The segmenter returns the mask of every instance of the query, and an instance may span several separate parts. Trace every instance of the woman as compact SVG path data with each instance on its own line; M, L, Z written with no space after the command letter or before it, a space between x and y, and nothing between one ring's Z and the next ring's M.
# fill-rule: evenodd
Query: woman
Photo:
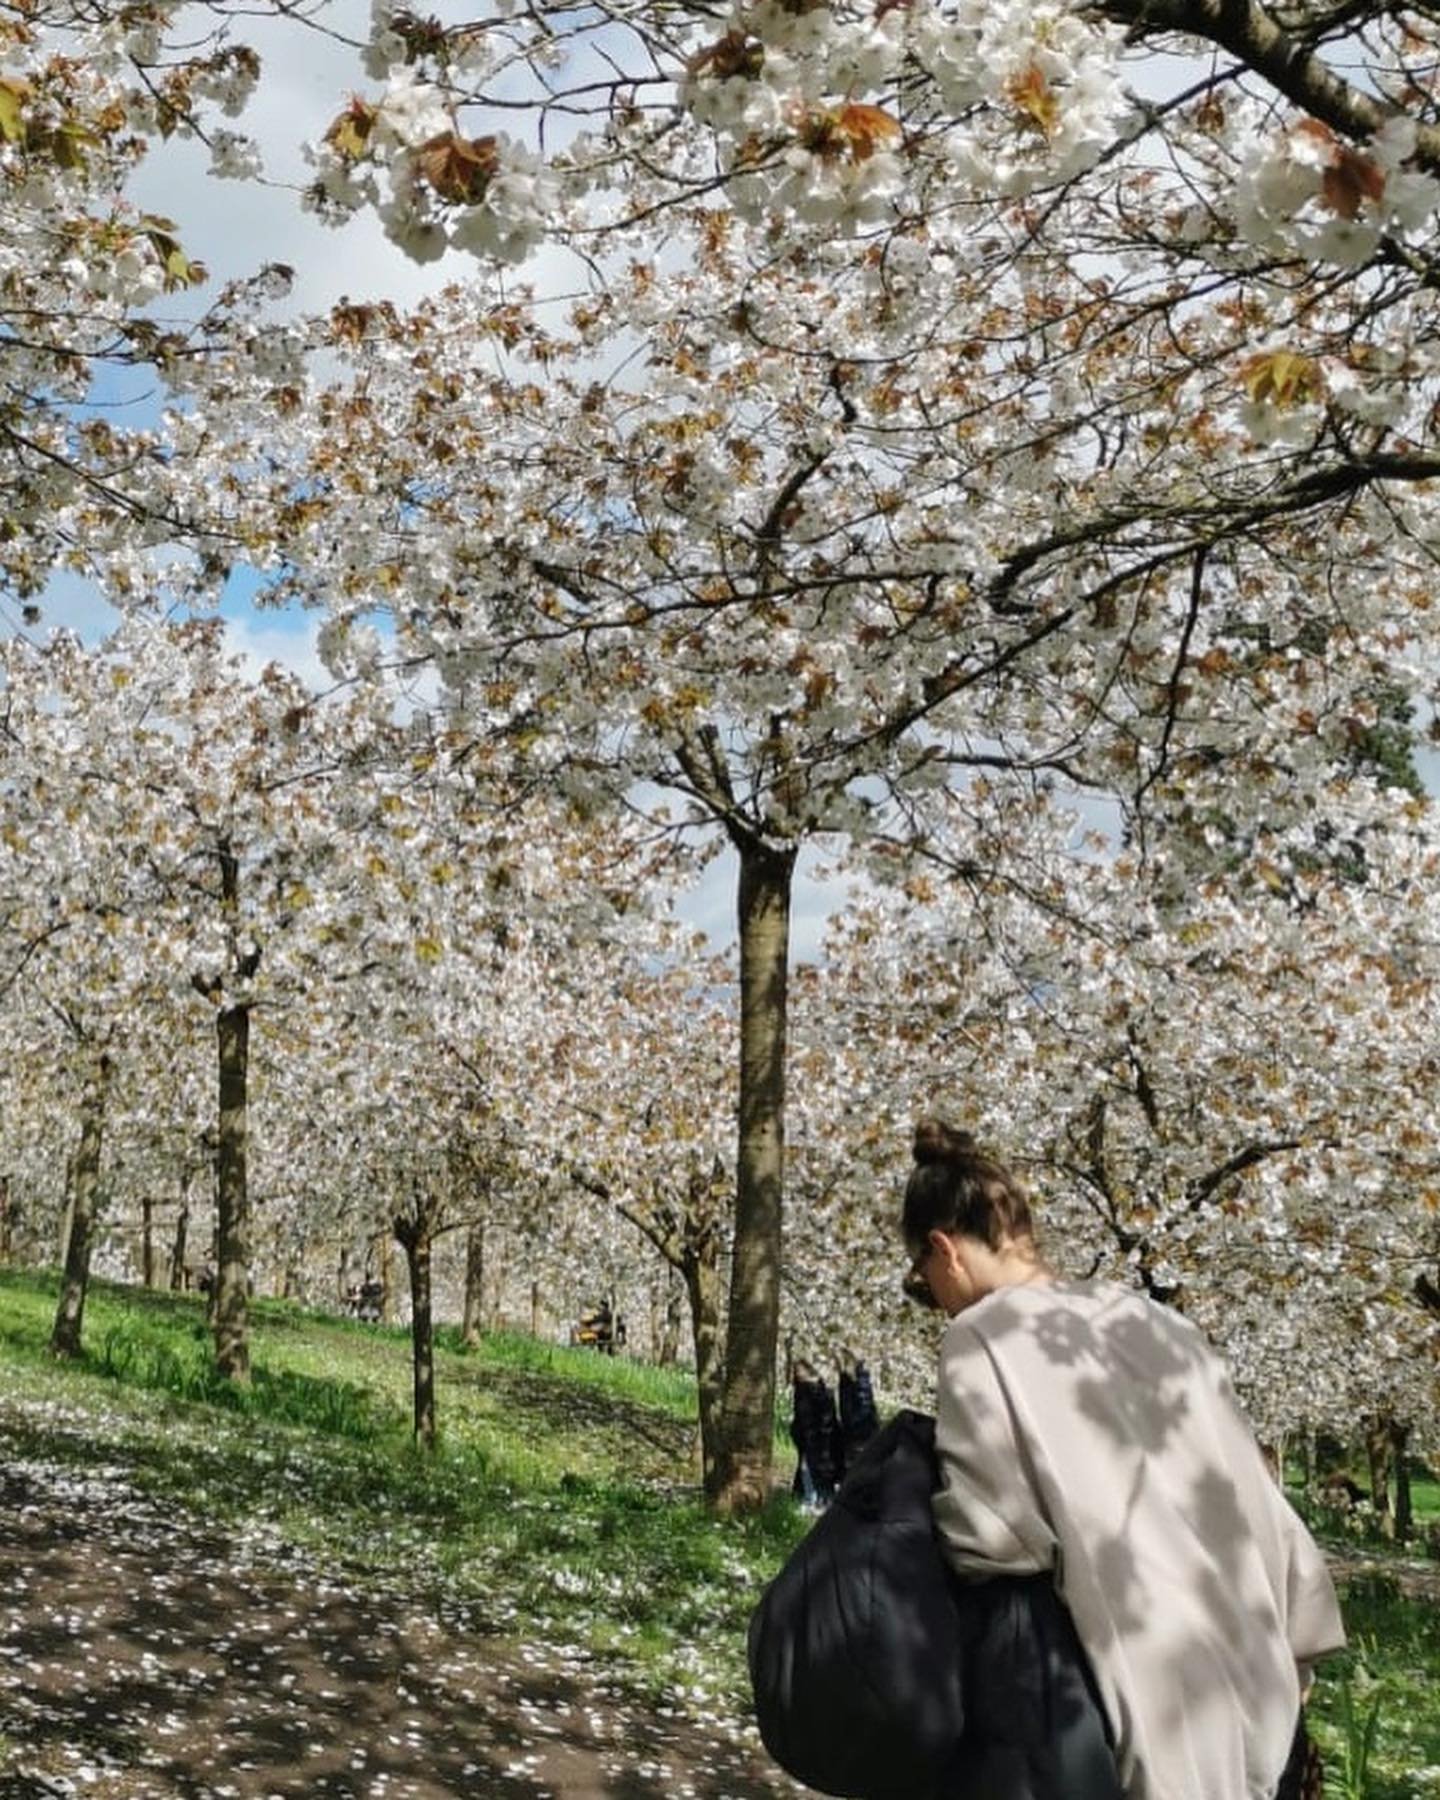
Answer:
M1320 1553L1268 1474L1222 1365L1198 1331L1176 1312L1109 1283L1059 1280L1038 1254L1026 1194L1004 1165L981 1153L970 1134L927 1120L918 1127L902 1223L912 1262L905 1288L950 1315L939 1361L937 1444L942 1478L933 1513L948 1563L963 1578L1051 1570L1095 1673L1128 1800L1273 1800L1286 1769L1311 1662L1345 1643L1334 1592Z

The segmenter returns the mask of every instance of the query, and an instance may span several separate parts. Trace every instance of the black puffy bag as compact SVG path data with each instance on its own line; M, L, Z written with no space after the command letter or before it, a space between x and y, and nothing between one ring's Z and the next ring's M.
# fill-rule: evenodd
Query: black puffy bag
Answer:
M791 1775L824 1793L873 1800L921 1800L940 1793L965 1723L960 1619L931 1525L934 1425L924 1414L903 1411L867 1446L831 1504L765 1591L749 1626L749 1662L760 1734L770 1753Z
M930 1499L938 1480L933 1418L903 1411L866 1447L832 1504L767 1588L749 1624L749 1663L759 1730L769 1753L792 1776L825 1794L866 1800L1121 1800L1121 1789L1088 1665L1049 1574L958 1584L946 1568L933 1525Z

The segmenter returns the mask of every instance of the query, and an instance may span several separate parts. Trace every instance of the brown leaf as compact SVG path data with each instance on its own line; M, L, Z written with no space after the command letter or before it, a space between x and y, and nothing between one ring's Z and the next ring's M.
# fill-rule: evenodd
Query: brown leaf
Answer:
M1047 136L1051 134L1059 118L1059 104L1041 69L1032 63L1023 75L1011 79L1006 88L1007 97Z
M1379 204L1385 189L1385 172L1375 161L1349 146L1338 149L1334 160L1324 172L1322 185L1325 202L1337 214L1346 219L1356 219L1364 199Z
M378 109L358 96L354 96L343 112L333 121L324 134L324 141L331 146L342 159L348 162L357 161L367 153L370 138L378 116Z
M741 78L754 79L762 72L765 55L763 43L734 28L710 45L692 55L686 65L689 72L696 75L709 74L718 79Z
M422 176L442 199L456 203L475 204L481 201L499 164L497 141L493 134L469 140L453 130L433 136L417 151L417 163Z

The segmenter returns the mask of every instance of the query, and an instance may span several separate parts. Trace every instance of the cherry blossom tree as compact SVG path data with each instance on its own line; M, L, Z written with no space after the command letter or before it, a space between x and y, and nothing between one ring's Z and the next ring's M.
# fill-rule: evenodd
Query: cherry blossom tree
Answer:
M560 1001L560 1027L539 1067L546 1077L536 1096L542 1115L575 1119L580 1127L560 1151L561 1172L631 1225L684 1283L696 1369L702 1480L707 1493L715 1494L720 1478L726 1337L724 1256L732 1234L735 1199L733 1144L736 1011L736 975L732 959L707 955L662 923L647 941L608 951L601 945L570 959L551 979Z
M269 269L220 293L198 315L192 298L207 272L186 246L186 224L145 208L131 197L135 175L157 144L178 136L207 142L217 174L241 177L259 172L256 150L234 128L261 75L259 56L231 30L231 9L222 5L151 8L43 0L0 21L0 171L3 175L4 329L0 350L8 399L0 445L6 500L0 542L0 593L28 617L39 613L46 590L62 571L96 583L124 604L143 604L156 574L213 600L240 548L215 494L177 482L155 401L156 386L186 389L188 377L253 309L288 285L285 271Z
M246 1304L251 1254L247 1163L249 1024L256 1003L287 1004L328 973L325 918L359 867L337 854L338 782L363 764L389 727L367 692L356 705L319 705L294 677L271 668L255 684L243 683L214 625L152 626L136 622L91 653L65 636L37 655L14 643L6 675L12 741L44 814L64 817L75 846L67 885L48 832L32 875L31 924L20 931L23 963L37 944L83 923L109 933L121 947L107 962L87 954L88 987L102 1047L136 1008L174 1010L178 994L200 995L210 1010L218 1080L213 1129L217 1222L216 1286L212 1299L218 1369L242 1381L248 1370ZM93 1163L94 1131L85 1140L84 1168ZM333 891L319 904L315 891L329 877ZM11 836L23 843L13 812Z
M371 205L412 254L473 249L482 278L411 317L361 304L275 338L252 319L186 372L184 399L165 420L167 535L221 517L230 547L173 564L176 591L213 592L233 554L268 570L273 595L327 606L326 656L349 679L386 660L434 671L440 707L478 755L571 805L644 812L654 834L734 851L740 948L736 1203L717 1498L746 1505L767 1490L781 1297L790 888L802 845L851 840L926 858L946 833L949 797L981 770L1004 792L1046 773L1078 795L1103 795L1147 867L1166 816L1216 789L1254 869L1303 820L1344 747L1374 728L1381 697L1425 688L1433 665L1433 240L1437 152L1429 22L1385 7L1065 6L1054 0L679 12L636 3L496 13L450 28L382 7L367 62L382 91L355 98L315 149L314 205L334 218ZM575 293L549 305L501 272L549 239L575 260ZM1027 894L1030 819L1021 804L987 878ZM307 388L305 351L324 358L329 387ZM1123 1107L1110 1097L1103 1125L1114 1147Z
M1070 1273L1129 1279L1190 1312L1221 1342L1266 1430L1354 1421L1382 1394L1396 1394L1402 1416L1433 1402L1435 1330L1414 1290L1435 1255L1434 1161L1427 1100L1434 1079L1435 944L1431 876L1437 852L1428 804L1411 799L1398 817L1366 778L1338 773L1325 789L1321 825L1262 834L1251 857L1222 862L1184 829L1138 853L1076 858L1068 820L1040 793L1028 801L1029 885L993 883L986 842L1018 800L975 789L959 803L948 851L903 890L879 891L833 932L820 1017L846 1059L842 1087L883 1132L879 1153L894 1217L909 1120L942 1109L980 1126L1037 1188L1046 1244Z
M812 837L927 836L936 797L965 770L1053 772L1142 816L1163 789L1223 760L1246 815L1278 819L1348 734L1366 729L1382 686L1426 681L1431 518L1429 240L1437 199L1424 24L1407 33L1385 7L1276 16L1259 9L1016 4L735 10L724 18L635 5L486 16L449 29L382 11L367 66L385 90L353 100L316 150L315 205L335 217L369 204L418 257L455 243L490 264L521 261L547 236L583 260L568 315L493 275L406 320L382 307L346 307L331 321L328 353L352 371L267 447L275 590L330 607L329 654L349 668L378 605L391 613L393 655L436 668L447 708L478 743L508 742L531 777L617 805L658 790L656 829L718 833L737 855L741 1001L737 1196L720 1496L744 1504L766 1488L778 1329L789 894L798 848ZM214 410L201 407L192 450L214 455ZM531 139L488 128L501 110Z

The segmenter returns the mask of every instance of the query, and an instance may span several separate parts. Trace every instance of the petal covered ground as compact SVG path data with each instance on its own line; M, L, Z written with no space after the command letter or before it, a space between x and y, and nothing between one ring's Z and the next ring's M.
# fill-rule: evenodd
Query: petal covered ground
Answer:
M521 1647L391 1593L355 1584L253 1531L234 1543L133 1490L119 1469L76 1470L11 1455L0 1478L0 1800L39 1800L66 1793L98 1800L288 1800L302 1795L347 1800L441 1800L452 1795L509 1800L757 1800L797 1792L746 1739L638 1705L582 1654L551 1646Z

